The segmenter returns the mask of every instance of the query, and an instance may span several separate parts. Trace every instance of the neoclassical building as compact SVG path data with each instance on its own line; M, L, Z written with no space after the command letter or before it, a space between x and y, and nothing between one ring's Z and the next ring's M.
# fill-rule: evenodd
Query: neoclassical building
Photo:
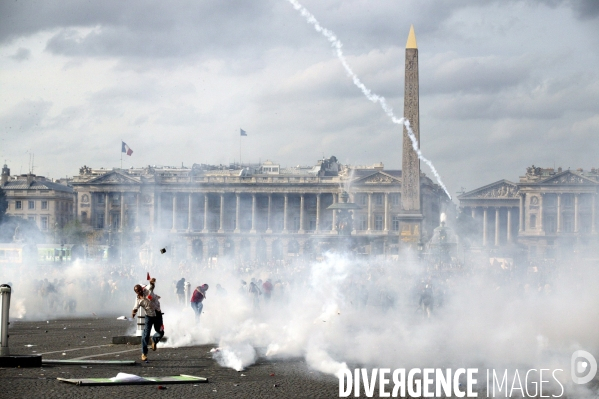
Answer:
M340 165L335 157L319 161L315 166L286 168L269 161L259 165L229 166L194 165L190 168L148 167L136 169L92 169L84 166L71 182L77 196L77 216L82 222L111 237L111 244L119 246L119 233L125 233L137 245L168 242L171 247L168 252L177 259L204 259L222 256L251 260L270 260L319 253L327 236L336 235L336 213L326 208L338 201L340 193L345 190L350 194L350 200L361 207L355 211L352 235L362 237L360 253L379 255L396 253L403 234L413 234L401 231L401 171L384 169L382 164L364 167ZM441 188L422 173L420 179L421 205L423 217L421 234L425 240L438 225L440 213L451 203Z
M469 212L479 225L481 233L478 243L484 247L501 247L517 243L525 246L532 257L555 257L561 253L587 248L597 243L597 194L599 190L599 170L593 169L586 171L582 169L568 170L536 167L532 165L518 183L502 180L462 194L458 197L462 211Z
M10 170L6 164L2 168L0 180L0 186L5 192L8 203L7 215L29 220L30 222L35 223L42 232L51 232L63 227L70 221L74 219L75 211L75 195L72 187L49 180L42 176L37 176L31 173L14 176L10 176Z

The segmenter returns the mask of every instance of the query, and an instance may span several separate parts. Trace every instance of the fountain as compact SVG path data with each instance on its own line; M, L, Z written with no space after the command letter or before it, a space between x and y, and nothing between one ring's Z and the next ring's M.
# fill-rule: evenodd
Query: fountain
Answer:
M354 253L358 247L367 243L368 239L364 237L360 237L352 235L353 227L353 211L362 208L356 204L349 201L349 194L344 189L339 196L339 201L326 208L328 210L334 210L336 219L333 231L336 231L337 235L325 234L314 235L312 238L314 242L317 253L322 254L328 251L342 253Z

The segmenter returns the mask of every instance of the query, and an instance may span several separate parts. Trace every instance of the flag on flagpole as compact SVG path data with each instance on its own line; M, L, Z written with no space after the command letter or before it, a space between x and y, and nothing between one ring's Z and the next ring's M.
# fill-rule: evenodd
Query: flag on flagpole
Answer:
M122 142L122 153L126 153L126 155L131 156L133 152L131 148L123 141Z
M245 130L241 129L240 130L240 136L247 136L247 134Z

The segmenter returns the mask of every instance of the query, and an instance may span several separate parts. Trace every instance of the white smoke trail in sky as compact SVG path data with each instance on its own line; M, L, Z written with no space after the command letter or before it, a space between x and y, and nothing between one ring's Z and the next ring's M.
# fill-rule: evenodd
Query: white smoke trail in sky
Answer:
M427 164L430 168L439 184L444 190L450 199L452 198L442 181L439 174L431 161L424 157L419 147L418 142L410 126L410 122L405 117L397 118L394 114L391 107L387 104L384 97L374 93L363 84L348 64L342 52L342 44L333 32L321 26L314 16L303 6L297 0L288 0L293 6L297 10L304 16L309 24L313 25L316 31L324 35L329 41L336 52L337 56L354 83L371 102L379 103L385 112L391 119L394 123L405 126L412 144L413 148L417 154L419 159Z

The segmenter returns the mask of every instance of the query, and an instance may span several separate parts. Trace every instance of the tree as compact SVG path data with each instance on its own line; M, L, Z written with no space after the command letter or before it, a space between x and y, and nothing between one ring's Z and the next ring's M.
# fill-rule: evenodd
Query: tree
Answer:
M0 242L13 242L14 240L30 244L44 243L44 236L37 227L36 223L19 217L11 216L6 216L0 226Z

